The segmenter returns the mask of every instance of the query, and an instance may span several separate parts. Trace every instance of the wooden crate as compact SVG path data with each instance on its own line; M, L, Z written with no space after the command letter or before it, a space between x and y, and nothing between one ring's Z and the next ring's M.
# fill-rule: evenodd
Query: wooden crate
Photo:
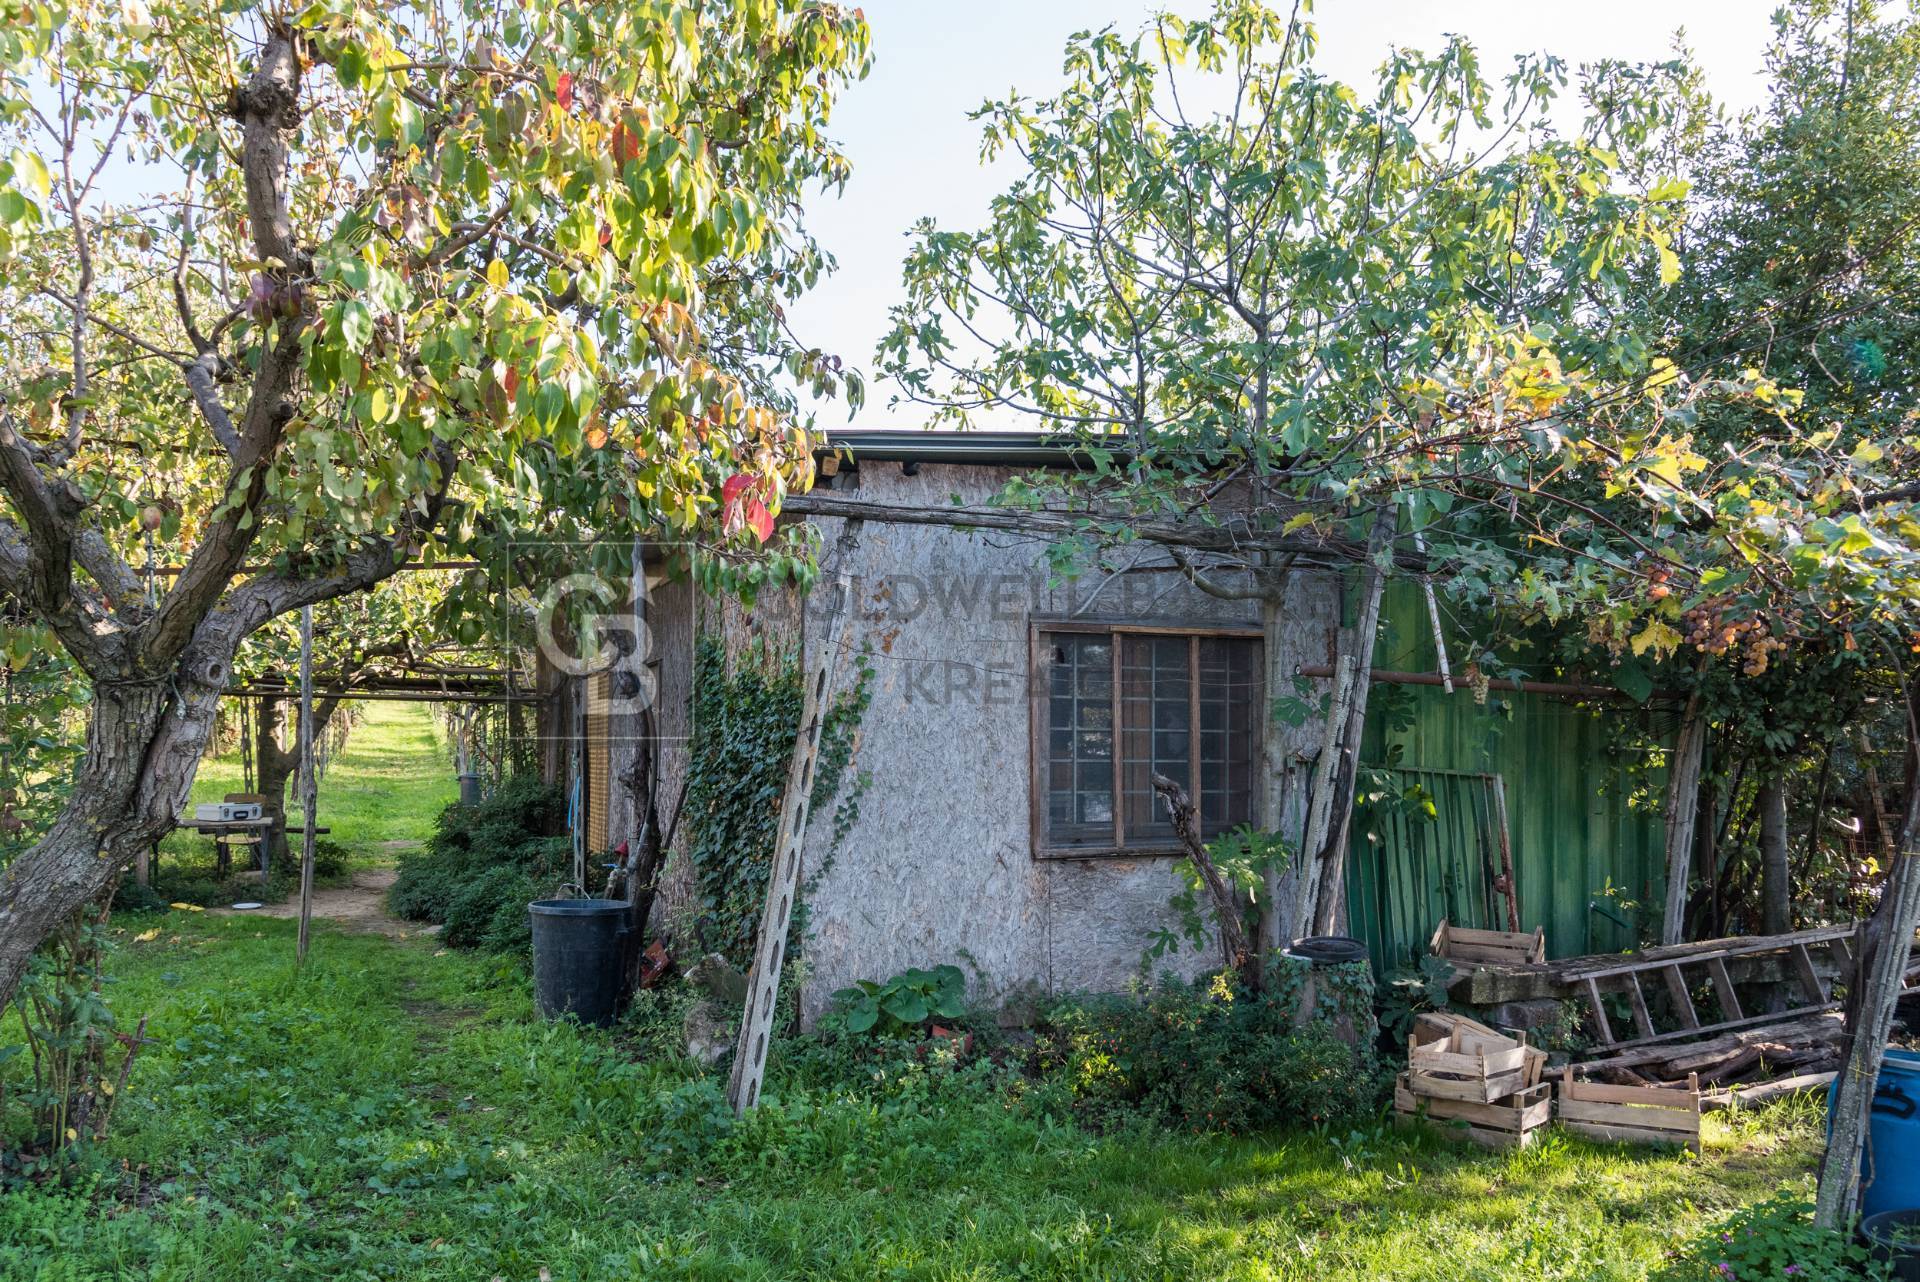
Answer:
M1540 965L1547 961L1543 927L1531 932L1510 932L1459 927L1443 919L1430 939L1430 952L1446 960L1459 963L1488 963L1512 965Z
M1410 1046L1421 1046L1448 1039L1460 1028L1492 1038L1504 1037L1497 1030L1457 1012L1438 1010L1418 1014L1409 1035ZM1549 1056L1547 1052L1528 1046L1523 1087L1530 1088L1540 1083ZM1525 1046L1525 1037L1521 1036L1515 1040Z
M1394 1104L1397 1124L1407 1125L1422 1117L1439 1127L1443 1133L1491 1148L1525 1148L1552 1119L1552 1084L1544 1083L1490 1103L1420 1096L1412 1087L1409 1074L1403 1072L1396 1082Z
M1568 1067L1560 1083L1557 1113L1562 1124L1571 1130L1594 1138L1621 1142L1684 1145L1696 1153L1701 1151L1701 1096L1696 1075L1690 1075L1687 1086L1624 1086L1576 1080Z
M1417 1096L1488 1104L1528 1088L1530 1074L1537 1079L1536 1055L1522 1042L1464 1022L1454 1027L1447 1037L1410 1046L1408 1074L1410 1088Z

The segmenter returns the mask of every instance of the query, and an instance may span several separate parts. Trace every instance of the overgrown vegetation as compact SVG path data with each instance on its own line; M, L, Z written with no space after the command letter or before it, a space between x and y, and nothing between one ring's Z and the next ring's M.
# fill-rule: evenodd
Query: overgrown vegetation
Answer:
M84 915L62 927L36 956L14 1004L24 1041L0 1046L0 1065L13 1058L25 1066L12 1092L0 1076L0 1138L19 1120L9 1117L9 1105L20 1104L25 1128L14 1146L0 1146L0 1182L21 1175L57 1175L87 1155L92 1145L105 1138L142 1040L143 1024L128 1033L118 1029L102 990L105 953L109 945L105 912Z
M151 1013L147 1046L111 1134L68 1187L19 1187L0 1195L0 1276L57 1282L227 1282L235 1278L405 1278L436 1282L625 1276L752 1282L798 1278L1271 1279L1645 1279L1674 1245L1776 1188L1802 1189L1819 1124L1816 1110L1772 1109L1728 1126L1710 1118L1705 1159L1556 1138L1522 1155L1499 1155L1368 1120L1343 1132L1183 1136L1128 1124L1090 1135L1041 1101L974 1084L989 1070L903 1055L840 1077L799 1059L807 1044L784 1040L772 1064L766 1106L738 1125L724 1108L722 1079L697 1075L680 1060L636 1056L627 1028L602 1033L535 1020L526 981L468 953L322 930L304 974L292 972L292 923L175 912L123 932L108 965L117 1004Z
M697 647L692 701L694 733L690 748L684 808L687 850L700 887L699 933L703 950L719 952L741 967L749 964L777 833L780 804L803 703L803 682L798 660L790 653L762 646L732 662L720 640L706 637ZM842 784L852 763L860 723L871 701L873 670L863 655L825 717L808 814L815 815L839 796L832 818L835 846L856 819L866 780L856 774L842 795ZM805 938L804 895L793 916L795 938ZM827 870L824 863L808 870L810 886Z
M1814 1226L1812 1202L1790 1190L1740 1209L1676 1252L1676 1258L1662 1275L1662 1282L1761 1282L1778 1279L1782 1282L1850 1282L1883 1282L1893 1276L1888 1265L1872 1263L1868 1250L1850 1234Z
M1318 984L1314 1011L1300 1012L1305 969L1280 959L1259 992L1235 991L1218 978L1189 985L1168 979L1138 999L1122 996L1081 999L1055 1005L1040 1032L1035 1061L1042 1093L1063 1094L1074 1117L1104 1127L1134 1116L1177 1131L1239 1134L1265 1130L1325 1127L1343 1131L1379 1113L1385 1079L1371 1040L1373 1025L1364 965L1342 968L1341 982ZM1350 1041L1341 1039L1341 1020L1346 1020Z
M571 843L563 832L566 804L561 792L533 776L510 777L476 805L452 804L442 811L423 851L401 857L399 875L389 894L390 907L399 916L442 925L441 940L450 946L524 955L531 949L527 903L552 896L571 870Z

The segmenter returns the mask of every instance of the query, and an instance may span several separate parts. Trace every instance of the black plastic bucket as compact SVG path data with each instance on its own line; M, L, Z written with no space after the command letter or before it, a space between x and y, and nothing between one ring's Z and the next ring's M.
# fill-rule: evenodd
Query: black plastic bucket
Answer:
M535 901L529 905L532 927L535 1004L541 1016L551 1019L570 1014L586 1024L604 1027L613 1023L626 997L625 983L631 905L625 900L579 899Z
M1306 960L1314 966L1321 968L1369 960L1367 945L1359 939L1343 936L1303 937L1285 950L1285 954Z
M1902 1209L1882 1212L1867 1216L1861 1223L1860 1231L1875 1262L1892 1264L1892 1277L1902 1282L1920 1282L1920 1209Z

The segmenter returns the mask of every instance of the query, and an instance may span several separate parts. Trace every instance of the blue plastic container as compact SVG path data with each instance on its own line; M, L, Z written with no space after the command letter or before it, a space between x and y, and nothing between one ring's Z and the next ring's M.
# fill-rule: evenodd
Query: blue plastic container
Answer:
M1862 1165L1862 1194L1860 1212L1863 1217L1887 1212L1920 1209L1920 1053L1889 1049L1885 1054L1872 1105L1869 1141ZM1837 1083L1829 1090L1829 1116Z

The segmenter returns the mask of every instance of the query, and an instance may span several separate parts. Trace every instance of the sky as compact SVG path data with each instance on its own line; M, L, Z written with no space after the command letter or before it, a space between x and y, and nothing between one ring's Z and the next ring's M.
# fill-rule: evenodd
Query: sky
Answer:
M1016 171L979 165L977 127L966 116L984 100L1013 91L1044 96L1060 83L1061 50L1072 32L1111 25L1131 33L1157 8L1199 13L1200 0L972 0L964 5L921 0L864 0L876 54L872 73L842 96L830 131L849 154L853 175L843 195L813 200L808 218L840 269L790 311L795 330L804 340L870 372L875 344L901 291L899 267L912 223L926 215L949 227L971 229L983 222L991 197ZM1716 98L1736 112L1764 99L1763 54L1771 32L1771 0L1320 0L1315 13L1322 73L1356 84L1369 82L1391 46L1434 49L1448 32L1472 39L1490 77L1522 52L1549 51L1574 64L1606 58L1647 61L1669 57L1675 32L1682 28ZM918 427L924 411L912 405L890 409L891 387L870 381L867 406L853 422L862 427ZM840 426L848 419L844 406L822 405L820 427Z

